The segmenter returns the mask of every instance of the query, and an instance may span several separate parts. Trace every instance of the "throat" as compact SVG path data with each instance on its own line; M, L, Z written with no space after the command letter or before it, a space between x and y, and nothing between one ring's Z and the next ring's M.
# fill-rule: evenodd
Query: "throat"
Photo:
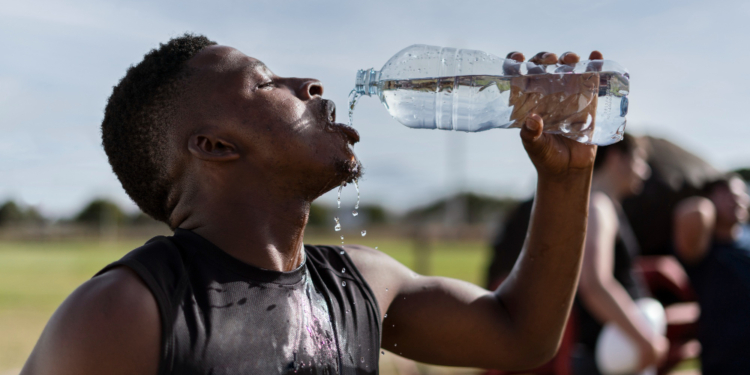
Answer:
M290 271L299 267L304 259L303 237L311 203L299 200L276 205L269 199L249 199L245 201L208 201L203 203L202 207L192 210L192 218L179 227L192 230L213 243L225 252L243 262L260 268L277 271Z

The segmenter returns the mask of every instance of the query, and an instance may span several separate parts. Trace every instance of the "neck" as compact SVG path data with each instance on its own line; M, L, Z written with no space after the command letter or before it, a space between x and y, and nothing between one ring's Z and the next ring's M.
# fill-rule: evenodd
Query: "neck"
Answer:
M210 193L205 192L193 194L188 198L181 199L174 211L180 228L191 230L210 241L227 253L248 264L266 269L278 271L289 271L298 267L304 258L303 249L303 235L309 213L310 203L307 199L284 197L280 196L279 189L274 189L269 186L253 186L241 190L229 189L225 191L213 184Z
M617 176L612 176L605 172L607 171L602 171L599 173L595 173L592 179L592 191L598 191L603 193L610 197L614 203L615 202L620 203L624 197L624 195L619 188L615 183L618 179Z

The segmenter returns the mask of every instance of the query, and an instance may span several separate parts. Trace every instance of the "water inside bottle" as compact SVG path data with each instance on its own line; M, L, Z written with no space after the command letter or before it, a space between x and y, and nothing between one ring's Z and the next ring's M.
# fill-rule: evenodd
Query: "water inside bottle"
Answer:
M620 139L624 129L627 106L628 82L617 72L588 72L583 73L552 73L515 76L472 75L449 77L431 77L380 81L378 86L385 107L393 117L403 124L410 127L476 132L496 128L520 128L530 112L543 117L546 132L563 134L567 137L586 143L611 143ZM622 129L610 141L595 138L595 127ZM360 97L354 92L350 97L350 119Z

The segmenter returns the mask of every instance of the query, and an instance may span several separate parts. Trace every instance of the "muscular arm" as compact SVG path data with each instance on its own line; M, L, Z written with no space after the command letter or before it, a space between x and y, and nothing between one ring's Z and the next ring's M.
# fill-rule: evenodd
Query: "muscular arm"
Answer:
M710 245L711 237L716 219L716 208L710 200L702 197L693 197L680 202L675 210L674 219L674 243L676 252L683 262L690 264L694 264L700 262L705 256Z
M539 172L537 191L528 236L518 262L506 281L496 291L491 292L465 282L445 278L417 276L405 267L375 250L351 247L350 252L355 263L375 292L383 312L389 314L383 321L383 347L412 359L435 364L510 369L527 369L547 361L556 352L576 289L586 230L591 169L595 148L578 144L570 144L570 155L558 155L559 148L546 149L549 144L538 144L541 133L541 119L538 119L540 127L534 130L525 127L521 134L526 147ZM580 168L566 165L556 169L550 158L580 160ZM574 142L545 135L549 142Z
M648 324L642 317L636 304L624 288L614 277L614 247L618 225L618 221L615 209L610 199L601 193L596 193L592 198L587 238L579 291L581 299L584 305L600 322L614 322L629 336L642 347L650 348L653 335Z
M147 288L135 274L125 268L117 268L85 283L69 296L51 318L23 369L20 375L44 375L48 374L63 375L139 375L156 374L160 356L160 324L158 308L153 297Z

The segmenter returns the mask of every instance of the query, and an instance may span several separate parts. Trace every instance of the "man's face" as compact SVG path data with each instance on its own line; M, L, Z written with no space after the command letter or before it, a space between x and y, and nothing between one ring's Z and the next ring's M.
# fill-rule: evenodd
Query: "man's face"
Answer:
M718 186L711 192L710 197L716 208L717 212L717 221L728 224L745 223L748 219L748 204L750 204L750 196L748 196L745 183L740 179L735 177L730 179L727 185L722 185Z
M643 187L644 181L649 178L651 174L651 170L646 160L646 151L641 147L636 147L632 152L623 154L614 150L616 153L618 176L621 176L622 188L626 196L638 194L642 191Z
M306 191L314 198L345 181L349 182L358 177L362 170L350 146L360 140L357 132L348 126L334 123L336 114L333 102L321 98L324 89L318 80L303 78L287 78L277 76L260 61L247 56L232 48L223 46L212 46L206 48L188 62L190 66L198 69L195 83L199 90L190 102L196 107L189 112L197 115L204 126L216 127L237 146L241 161L252 164L253 170L262 172L260 178L282 181L290 188Z

